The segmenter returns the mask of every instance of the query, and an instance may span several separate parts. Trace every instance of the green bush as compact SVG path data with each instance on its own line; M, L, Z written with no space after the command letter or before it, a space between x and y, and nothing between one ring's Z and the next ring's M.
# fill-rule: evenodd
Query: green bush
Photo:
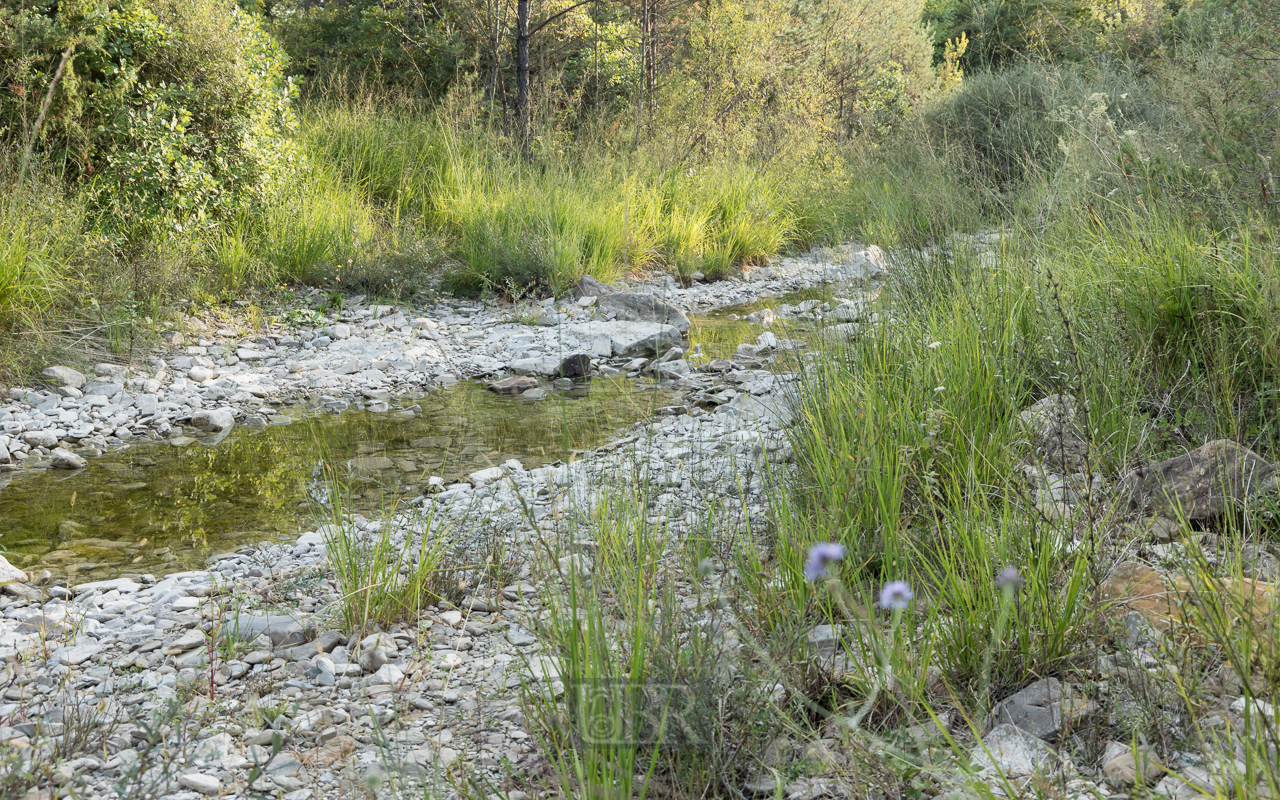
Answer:
M286 176L294 155L288 135L293 125L283 53L255 19L230 0L114 0L100 5L33 3L0 11L0 78L14 90L0 96L0 136L16 151L30 145L49 164L60 166L67 178L88 188L94 202L113 226L130 233L161 227L181 230L229 216L236 207L257 201ZM68 46L71 54L40 130L35 129L39 109Z

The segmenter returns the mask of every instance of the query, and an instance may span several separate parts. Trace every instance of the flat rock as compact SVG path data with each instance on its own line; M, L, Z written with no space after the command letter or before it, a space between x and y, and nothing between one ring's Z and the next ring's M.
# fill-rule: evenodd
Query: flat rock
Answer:
M1039 680L1022 690L1000 702L992 712L993 724L1011 724L1040 738L1046 739L1057 733L1064 724L1071 725L1096 710L1096 703L1082 695L1070 686L1053 677Z
M217 795L222 787L219 779L213 776L198 772L183 773L178 778L178 782L181 786L204 795Z
M505 395L516 395L537 387L538 383L536 378L526 375L514 375L489 384L488 388L498 394Z
M519 376L532 376L554 377L558 370L560 362L554 358L539 356L512 361L509 365L510 370ZM495 388L499 384L494 384L490 388L500 393L504 393Z
M29 579L24 571L14 566L2 555L0 555L0 584L15 583L26 583Z
M55 650L51 655L51 659L68 666L78 665L88 660L103 650L103 646L95 643L82 645L62 647Z
M523 629L513 625L507 628L506 635L508 642L518 647L525 647L534 644L537 640L533 635Z
M981 773L989 777L994 777L993 773L998 773L1011 778L1056 772L1060 767L1060 762L1056 754L1039 738L1013 725L1001 724L991 730L971 753L971 760Z
M48 449L56 448L58 441L58 436L50 430L36 430L23 433L20 438L29 445L35 447L44 447Z
M64 448L58 447L53 450L50 457L51 466L56 469L65 469L70 470L81 469L87 466L87 461L82 457Z
M125 594L134 594L142 589L141 584L127 578L116 578L107 580L82 583L75 586L75 593L78 595L93 591L107 592L115 590Z
M87 383L87 379L85 375L74 369L65 366L57 365L46 368L42 371L42 375L58 381L63 385L78 389L82 388Z
M1115 566L1099 588L1100 599L1111 615L1122 617L1126 613L1137 612L1156 630L1162 632L1168 631L1177 621L1185 619L1195 613L1199 602L1195 596L1197 589L1186 577L1179 575L1163 575L1145 564L1129 561ZM1239 610L1247 607L1256 621L1264 620L1275 607L1276 585L1247 578L1240 579L1224 578L1219 585L1237 599L1227 605L1225 610L1234 617ZM1248 600L1247 606L1237 601Z
M163 652L166 655L177 655L196 648L206 646L207 641L204 633L197 629L191 629L184 633L166 647Z
M355 471L368 473L394 469L396 466L393 460L384 456L365 456L349 459L346 463L349 468Z
M614 313L615 320L656 323L673 326L682 334L690 328L690 321L683 311L651 294L619 292L599 296L597 303L598 310Z
M485 469L476 471L469 474L468 478L474 486L480 487L501 479L504 473L502 467L491 467Z
M210 432L220 432L231 428L235 422L234 413L228 409L199 410L191 416L191 426L201 431Z
M1210 442L1191 452L1139 470L1126 478L1123 486L1133 503L1141 508L1154 509L1174 519L1207 520L1220 515L1229 508L1239 508L1250 495L1275 488L1275 467L1250 450L1232 441L1223 439Z
M600 336L609 336L614 356L631 358L657 355L682 344L683 338L679 329L672 325L650 322L622 321L593 321L569 326L569 332L580 339L592 340Z
M229 636L244 641L251 641L259 636L266 636L274 647L285 647L305 643L314 639L316 635L315 627L301 618L285 615L245 615L228 622L226 628Z

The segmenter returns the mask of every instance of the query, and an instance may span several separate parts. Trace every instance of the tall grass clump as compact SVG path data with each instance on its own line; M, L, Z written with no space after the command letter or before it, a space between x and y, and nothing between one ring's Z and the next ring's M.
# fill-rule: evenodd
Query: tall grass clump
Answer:
M278 278L292 282L315 282L335 276L340 268L358 257L369 258L377 231L377 224L364 193L354 186L341 182L328 168L314 167L299 176L295 184L287 188L265 209L261 223L261 255Z
M324 482L322 501L317 501L315 516L321 527L328 562L335 575L340 594L339 611L345 629L354 636L406 619L415 619L422 609L440 600L442 566L448 542L447 532L431 514L416 520L413 525L398 529L392 522L393 511L360 529L348 512L351 502L349 486L330 471ZM413 540L416 535L420 537L415 547Z
M11 328L20 324L32 324L48 313L69 294L85 254L84 210L75 203L64 200L56 186L29 183L25 185L6 183L0 196L0 327Z

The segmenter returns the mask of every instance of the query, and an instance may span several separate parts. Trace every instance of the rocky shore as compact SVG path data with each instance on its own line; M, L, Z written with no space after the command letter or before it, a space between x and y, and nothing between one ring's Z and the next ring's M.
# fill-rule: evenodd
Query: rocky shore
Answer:
M598 288L596 296L580 291L560 302L543 301L526 308L520 320L511 309L471 302L440 303L417 309L363 304L363 298L350 298L341 311L328 316L315 312L295 316L293 324L250 335L187 317L184 329L165 333L168 349L149 358L144 365L99 364L91 377L59 364L45 370L46 387L9 388L7 405L0 406L0 468L79 468L85 458L141 437L156 439L221 433L237 422L257 427L267 424L274 408L319 395L335 412L354 405L385 412L391 397L469 379L500 377L506 374L579 377L594 374L638 374L647 367L660 377L678 378L690 371L681 343L690 323L681 308L703 310L752 301L818 285L871 280L882 274L883 257L876 248L822 251L750 274L748 279L680 287L667 283ZM583 356L575 373L561 373L561 362L572 355Z

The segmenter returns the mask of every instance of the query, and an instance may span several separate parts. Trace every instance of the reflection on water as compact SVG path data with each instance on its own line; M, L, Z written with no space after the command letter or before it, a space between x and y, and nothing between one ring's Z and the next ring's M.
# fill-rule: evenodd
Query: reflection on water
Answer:
M619 379L597 379L537 402L497 396L475 383L464 383L400 403L421 406L421 413L348 411L338 415L301 407L284 410L273 425L255 433L239 426L213 447L184 437L170 442L141 444L92 459L88 468L71 474L54 470L0 479L0 545L11 562L28 569L37 565L78 581L102 579L123 573L163 573L202 566L210 555L297 532L309 514L305 485L321 461L346 469L369 511L378 508L387 492L419 492L431 474L451 479L516 457L528 468L571 456L573 451L592 448L619 429L650 416L653 408L672 402L666 394Z
M746 320L746 316L754 312L786 305L794 306L807 300L829 301L836 295L834 286L821 285L779 296L762 298L754 302L721 308L706 314L690 314L690 324L689 337L691 346L701 345L701 351L707 358L718 359L731 358L740 343L754 343L765 327ZM780 337L785 338L789 329L799 328L796 320L778 319L768 328Z

